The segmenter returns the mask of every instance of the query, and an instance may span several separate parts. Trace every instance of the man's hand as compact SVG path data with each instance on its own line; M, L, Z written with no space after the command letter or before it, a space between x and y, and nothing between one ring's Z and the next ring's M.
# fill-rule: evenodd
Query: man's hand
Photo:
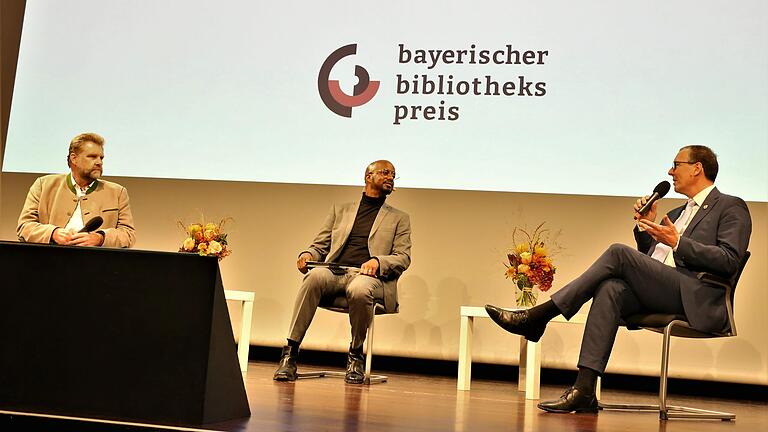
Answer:
M101 246L104 241L104 236L97 232L92 232L88 233L76 233L72 235L70 241L66 244L74 246Z
M379 261L375 258L371 258L371 259L362 264L360 270L360 274L367 275L367 276L376 277L378 274L379 265Z
M667 245L673 248L677 246L680 236L676 228L666 214L662 220L662 224L660 225L646 219L642 219L638 220L638 226L646 232L653 238L659 242Z
M651 207L645 215L641 215L638 211L644 205L645 205L650 197L646 195L646 196L639 198L634 205L634 209L635 211L634 215L634 219L638 221L641 219L645 219L649 221L654 222L656 218L657 214L657 207L658 201L655 201L651 206Z
M299 271L303 274L306 274L308 270L306 262L312 260L313 256L308 252L303 252L299 257L297 261L297 267Z
M56 228L52 234L52 239L56 244L65 245L69 244L72 239L74 232L70 229L60 228Z

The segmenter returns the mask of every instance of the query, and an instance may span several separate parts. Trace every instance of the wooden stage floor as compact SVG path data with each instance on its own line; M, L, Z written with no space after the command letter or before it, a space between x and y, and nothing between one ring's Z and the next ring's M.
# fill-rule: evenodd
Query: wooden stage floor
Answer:
M624 432L647 431L683 432L736 431L752 432L768 430L768 403L672 395L671 403L734 412L737 416L736 421L726 422L715 420L679 420L659 421L657 413L601 412L597 414L549 414L536 408L536 401L524 400L524 393L518 392L516 382L479 380L473 381L471 391L456 390L456 378L428 376L398 373L390 375L387 383L368 386L348 385L338 378L306 379L291 383L274 382L271 377L277 363L251 362L245 380L252 416L247 418L182 430L202 430L265 432L278 431L515 431L619 431ZM114 426L84 422L46 420L42 425L38 424L33 429L49 431L65 430L92 431L165 430L161 428ZM627 402L656 403L656 394L603 389L603 399L607 402ZM560 386L542 386L541 393L543 399L556 399L564 389ZM712 394L717 394L717 386L726 384L713 384ZM305 372L316 368L299 368Z
M367 386L347 385L339 378L306 379L291 383L273 382L271 377L277 363L251 363L247 373L246 384L252 415L250 419L240 420L208 426L215 429L229 431L302 431L604 431L656 431L679 432L738 431L751 432L768 430L768 403L691 397L671 397L672 403L733 412L738 416L734 422L714 420L680 420L660 421L655 413L603 412L596 414L549 414L536 408L537 401L525 400L524 393L518 392L516 382L473 380L471 392L457 391L455 378L390 373L388 383ZM604 401L623 402L656 403L657 394L603 390ZM542 386L541 395L544 400L560 397L564 387ZM314 369L300 366L300 372Z

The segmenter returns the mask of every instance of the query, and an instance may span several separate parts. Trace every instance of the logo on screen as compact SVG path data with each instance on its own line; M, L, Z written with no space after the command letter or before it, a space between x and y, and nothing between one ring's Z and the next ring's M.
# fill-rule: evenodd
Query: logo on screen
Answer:
M338 80L330 80L330 73L332 69L339 61L345 57L356 54L357 44L349 44L338 49L331 53L324 62L320 70L318 77L318 90L321 98L325 105L333 112L340 116L350 118L352 114L352 107L360 106L370 101L378 91L380 85L380 81L371 81L368 73L366 69L359 65L355 65L355 75L358 79L358 83L354 86L352 95L349 95L342 91Z

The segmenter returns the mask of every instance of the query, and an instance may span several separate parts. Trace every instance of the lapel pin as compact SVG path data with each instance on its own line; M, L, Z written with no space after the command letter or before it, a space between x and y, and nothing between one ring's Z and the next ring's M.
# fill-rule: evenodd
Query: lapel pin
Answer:
M708 206L706 203L704 206L703 204L703 209L707 209L708 207Z

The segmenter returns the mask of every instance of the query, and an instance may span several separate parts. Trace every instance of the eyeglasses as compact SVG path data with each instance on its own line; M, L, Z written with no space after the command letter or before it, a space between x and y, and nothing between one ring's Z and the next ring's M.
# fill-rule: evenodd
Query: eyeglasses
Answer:
M693 161L673 161L673 165L672 170L674 170L681 164L695 164L699 162Z
M400 178L397 176L395 171L392 171L388 169L379 169L381 170L376 170L371 172L385 177L390 177L394 180L396 180Z

